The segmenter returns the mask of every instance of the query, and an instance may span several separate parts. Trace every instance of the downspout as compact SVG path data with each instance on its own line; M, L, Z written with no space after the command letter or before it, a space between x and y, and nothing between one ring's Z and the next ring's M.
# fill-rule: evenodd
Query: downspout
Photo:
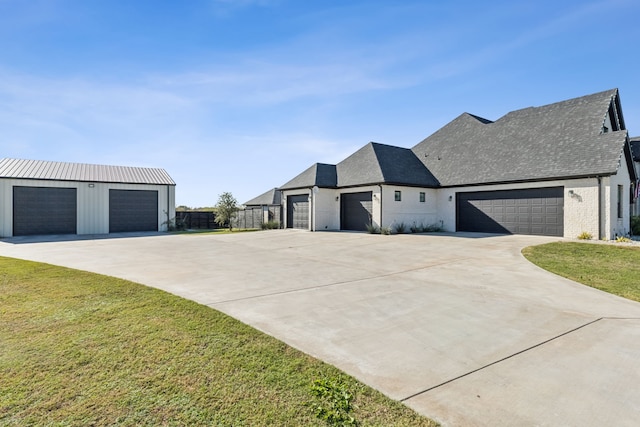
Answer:
M379 184L380 190L380 202L379 200L380 206L380 223L379 227L382 228L383 226L383 210L382 201L383 197L382 190L383 187L382 184Z
M167 231L169 231L170 227L170 220L171 222L170 213L171 213L170 208L170 185L167 185Z
M314 228L314 194L313 187L311 187L310 190L310 231L315 231Z
M603 238L602 231L602 187L601 185L602 181L602 177L598 176L597 175L598 189L598 238L601 239Z
M280 194L280 201L279 210L280 208L279 217L279 223L280 221L279 227L280 229L284 229L285 227L283 219L284 217L283 195L283 191L282 190L278 190Z

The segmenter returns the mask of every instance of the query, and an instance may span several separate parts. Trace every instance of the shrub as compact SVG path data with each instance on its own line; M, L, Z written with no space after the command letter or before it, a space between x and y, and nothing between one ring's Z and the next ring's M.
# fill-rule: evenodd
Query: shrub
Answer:
M261 228L264 230L275 229L279 229L280 228L280 224L279 221L277 221L271 220L265 223L264 221L261 225Z
M392 230L391 227L381 227L380 229L380 233L384 235L390 235L392 234Z
M375 225L373 224L367 224L366 226L368 234L378 234L380 233L380 229Z
M593 236L591 233L584 231L576 237L581 240L590 240L594 237Z
M627 237L623 236L617 236L616 238L616 242L621 243L630 243L631 241L632 240Z
M402 222L397 224L396 224L394 228L395 228L395 232L398 234L402 234L406 232L406 225Z
M413 233L418 233L422 232L423 225L422 224L419 226L414 222L412 226L410 227L410 231Z
M434 224L427 225L422 227L423 232L439 232L443 231L443 228L439 225L434 223Z

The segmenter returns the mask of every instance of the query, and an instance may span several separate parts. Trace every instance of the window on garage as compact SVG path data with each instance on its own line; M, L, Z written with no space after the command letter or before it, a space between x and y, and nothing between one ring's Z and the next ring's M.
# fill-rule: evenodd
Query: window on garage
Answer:
M426 199L426 197L425 192L420 192L419 195L419 201L422 203L424 203Z
M401 191L395 191L394 194L394 200L397 201L401 201Z

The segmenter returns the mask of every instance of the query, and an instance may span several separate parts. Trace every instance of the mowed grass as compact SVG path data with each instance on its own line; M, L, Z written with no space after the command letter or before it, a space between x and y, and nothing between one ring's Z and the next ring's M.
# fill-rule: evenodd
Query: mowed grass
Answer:
M431 426L436 424L332 367L325 364L215 310L161 291L123 280L49 265L0 257L0 426L49 425L53 426L84 425L160 426L164 425L253 426L320 426L326 424L315 416L307 402L314 402L309 389L315 379L334 378L345 383L345 388L356 394L353 414L362 426Z
M636 301L640 301L640 247L572 242L555 242L526 248L521 252L528 260L545 269L559 275L592 287Z

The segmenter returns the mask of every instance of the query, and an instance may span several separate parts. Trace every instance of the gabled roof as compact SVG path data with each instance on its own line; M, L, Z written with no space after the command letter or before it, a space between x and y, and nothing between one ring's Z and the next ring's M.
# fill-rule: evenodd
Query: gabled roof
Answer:
M261 195L254 198L244 203L245 206L255 206L278 205L281 203L281 194L277 187L269 190Z
M547 179L616 174L627 138L626 129L601 134L603 123L612 103L619 104L617 88L586 96L539 107L530 107L512 112L493 122L465 113L460 116L415 146L412 150L420 160L437 178L442 186L447 186Z
M136 167L113 166L60 162L14 159L5 158L0 160L0 178L27 179L96 182L143 184L175 185L174 181L164 169Z
M304 188L310 188L315 186L327 188L334 188L337 186L336 167L335 165L316 163L300 174L280 187L279 188L280 190Z
M371 142L338 164L337 168L338 186L343 187L383 183L422 186L437 186L438 182L424 166L410 149Z

